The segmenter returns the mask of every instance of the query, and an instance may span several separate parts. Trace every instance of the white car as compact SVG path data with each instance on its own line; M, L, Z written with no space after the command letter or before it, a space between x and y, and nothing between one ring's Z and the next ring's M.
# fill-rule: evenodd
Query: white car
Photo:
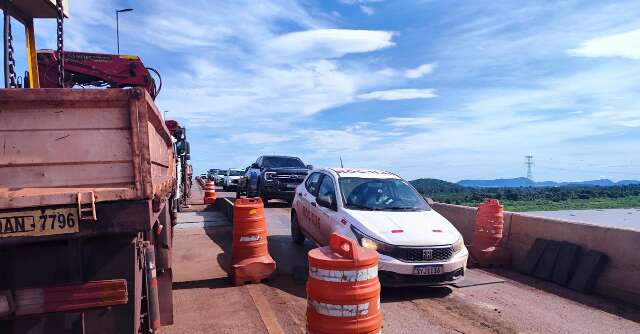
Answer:
M291 234L294 242L301 245L307 237L319 246L327 245L331 234L335 232L355 240L363 247L376 250L380 253L379 277L382 284L388 286L433 285L447 284L458 281L464 277L468 255L462 236L452 224L430 207L424 198L407 182L395 174L384 171L342 168L338 169L321 169L312 171L301 185L297 187L291 214Z
M223 183L223 190L234 189L238 186L238 184L240 177L244 175L245 171L242 169L228 169L228 170L224 172Z
M217 170L219 171L215 171L212 175L213 179L211 180L214 181L215 185L217 185L219 186L223 184L224 179L224 175L225 171L223 170Z

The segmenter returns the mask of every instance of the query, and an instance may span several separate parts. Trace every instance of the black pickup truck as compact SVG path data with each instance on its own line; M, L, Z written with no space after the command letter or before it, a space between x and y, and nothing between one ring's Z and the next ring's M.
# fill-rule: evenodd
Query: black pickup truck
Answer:
M247 167L244 177L240 180L240 184L238 188L238 196L245 194L250 197L260 196L266 205L270 199L279 199L292 202L294 197L296 188L304 179L313 166L304 164L300 158L288 156L260 156L251 166Z

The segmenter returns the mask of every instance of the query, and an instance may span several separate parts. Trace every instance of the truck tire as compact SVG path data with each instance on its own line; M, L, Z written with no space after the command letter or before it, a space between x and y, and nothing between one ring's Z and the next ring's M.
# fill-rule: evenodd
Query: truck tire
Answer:
M268 197L265 193L263 187L262 188L259 184L258 187L258 197L260 197L264 205L265 208L266 206L267 208L269 199Z
M302 232L298 222L297 215L295 211L292 211L291 218L291 235L293 243L297 244L298 245L302 245L304 242L306 237L305 236Z

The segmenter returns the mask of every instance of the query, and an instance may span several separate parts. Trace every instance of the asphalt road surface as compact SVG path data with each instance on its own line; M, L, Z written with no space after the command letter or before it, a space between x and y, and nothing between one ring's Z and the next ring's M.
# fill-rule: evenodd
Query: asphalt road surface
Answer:
M230 263L231 225L221 213L203 205L192 205L191 212L181 213L174 237L174 302L175 324L162 329L162 333L305 333L306 294L304 285L306 278L306 252L314 247L308 242L302 247L290 242L289 225L290 208L284 203L273 202L266 210L270 254L277 263L277 271L273 278L260 284L251 284L239 287L232 287L226 271ZM470 283L488 283L463 287L382 288L383 333L640 333L640 309L571 291L552 284L504 270L469 269L467 276ZM201 203L201 194L197 185L192 199L193 203ZM233 194L218 193L218 198Z

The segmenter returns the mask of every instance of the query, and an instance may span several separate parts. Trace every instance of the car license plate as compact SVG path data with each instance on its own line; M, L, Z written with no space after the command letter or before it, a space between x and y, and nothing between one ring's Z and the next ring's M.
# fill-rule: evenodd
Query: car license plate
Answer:
M295 189L297 186L297 184L287 184L287 188L290 189Z
M418 266L414 266L414 267L413 271L414 275L432 275L441 274L443 270L443 266L441 265L422 265Z
M56 209L35 210L27 211L0 213L0 238L11 237L25 237L55 235L73 233L79 232L78 213L77 208L60 208Z

